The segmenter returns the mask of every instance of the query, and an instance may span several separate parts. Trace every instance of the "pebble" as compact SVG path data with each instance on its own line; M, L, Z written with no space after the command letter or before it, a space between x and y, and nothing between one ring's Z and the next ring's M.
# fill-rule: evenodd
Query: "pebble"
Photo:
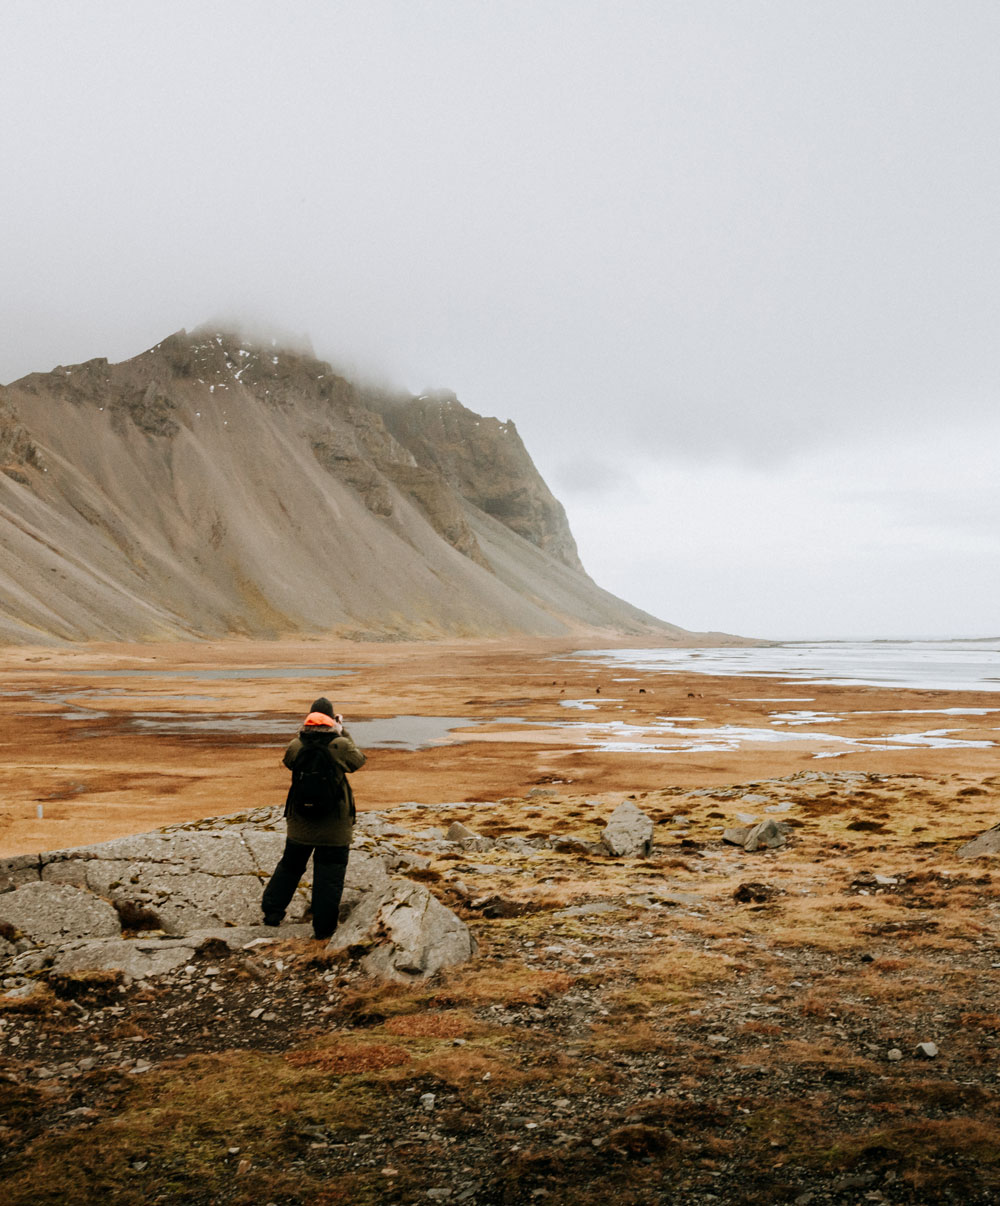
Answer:
M935 1058L939 1053L939 1048L934 1042L926 1041L917 1045L915 1053L925 1058Z
M424 1110L429 1112L434 1109L436 1100L436 1095L432 1093L424 1093L419 1100L421 1105Z
M894 1062L902 1060L903 1054L901 1050L897 1048L893 1048L888 1051L887 1059Z

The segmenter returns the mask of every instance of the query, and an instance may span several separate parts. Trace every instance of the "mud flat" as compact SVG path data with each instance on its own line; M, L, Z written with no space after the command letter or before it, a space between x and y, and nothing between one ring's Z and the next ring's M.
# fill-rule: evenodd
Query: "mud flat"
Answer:
M279 755L313 697L326 692L346 715L370 760L355 780L360 807L375 808L409 802L492 801L556 782L578 793L651 791L667 785L706 786L784 775L815 768L929 775L993 770L995 766L1000 696L989 692L901 690L623 669L570 658L577 642L369 644L304 641L12 648L0 652L0 855L80 845L184 821L273 803L283 797L288 776Z

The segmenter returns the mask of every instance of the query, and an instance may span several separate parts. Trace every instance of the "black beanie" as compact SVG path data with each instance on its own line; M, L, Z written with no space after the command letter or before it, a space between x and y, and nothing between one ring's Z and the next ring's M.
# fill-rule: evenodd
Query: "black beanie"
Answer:
M331 718L335 717L332 703L325 697L321 696L313 702L309 712L319 712Z

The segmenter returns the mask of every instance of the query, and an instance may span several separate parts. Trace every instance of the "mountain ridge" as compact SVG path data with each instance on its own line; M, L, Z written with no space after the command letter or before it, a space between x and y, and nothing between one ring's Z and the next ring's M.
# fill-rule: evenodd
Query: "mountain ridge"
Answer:
M282 635L310 631L369 637L556 635L588 629L670 638L688 635L598 588L584 571L563 509L538 473L513 423L476 415L447 391L415 396L353 383L309 353L203 328L177 332L136 356L114 365L101 358L28 375L0 389L0 642L17 643L68 640Z

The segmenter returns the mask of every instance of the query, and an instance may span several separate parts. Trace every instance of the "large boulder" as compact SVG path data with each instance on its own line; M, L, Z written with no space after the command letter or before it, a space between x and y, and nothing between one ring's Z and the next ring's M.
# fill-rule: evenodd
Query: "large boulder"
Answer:
M36 944L57 943L80 938L100 938L120 935L121 928L118 914L114 907L104 899L72 885L36 882L24 884L0 896L0 920Z
M392 882L383 892L367 894L332 937L328 950L362 947L366 950L361 966L367 973L382 979L406 982L427 978L443 968L465 962L475 954L477 945L467 926L423 885L404 880Z
M653 842L653 821L631 801L626 800L621 803L612 814L602 835L602 843L610 854L617 857L644 857L650 854Z

